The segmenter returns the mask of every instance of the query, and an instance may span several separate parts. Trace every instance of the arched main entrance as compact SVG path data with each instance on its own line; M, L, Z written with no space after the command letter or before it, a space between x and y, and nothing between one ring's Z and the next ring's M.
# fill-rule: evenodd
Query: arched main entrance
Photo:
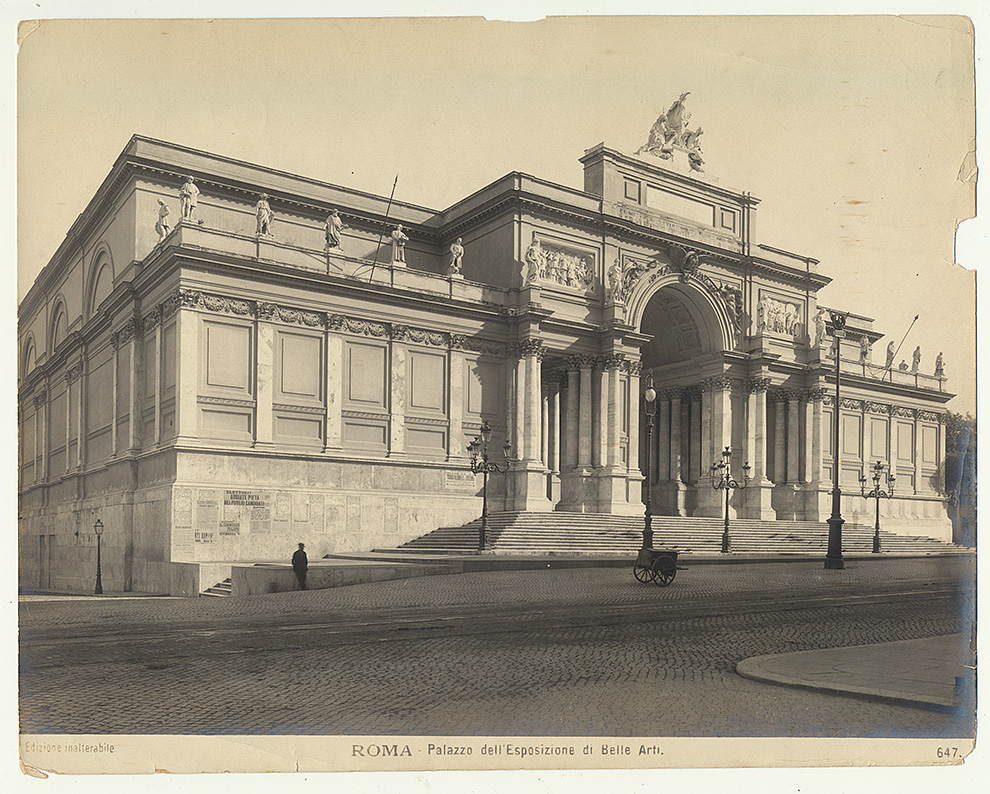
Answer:
M733 408L725 354L734 344L734 330L720 295L698 279L685 280L675 275L656 281L649 291L630 303L630 312L641 333L652 338L642 346L642 375L644 382L651 375L658 395L652 444L648 444L645 423L640 436L640 465L645 475L649 454L652 480L649 484L654 512L668 515L718 515L718 501L708 484L707 475L712 462L724 446L731 446L733 435Z

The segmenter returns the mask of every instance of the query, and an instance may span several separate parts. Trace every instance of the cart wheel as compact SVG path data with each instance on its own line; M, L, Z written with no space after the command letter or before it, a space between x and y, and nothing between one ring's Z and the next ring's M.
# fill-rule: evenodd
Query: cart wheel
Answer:
M669 585L675 578L677 569L676 564L673 558L664 555L659 557L654 561L652 569L653 579L658 586L665 587Z
M634 575L637 580L642 583L646 583L652 580L653 576L653 572L651 568L638 563L634 565Z

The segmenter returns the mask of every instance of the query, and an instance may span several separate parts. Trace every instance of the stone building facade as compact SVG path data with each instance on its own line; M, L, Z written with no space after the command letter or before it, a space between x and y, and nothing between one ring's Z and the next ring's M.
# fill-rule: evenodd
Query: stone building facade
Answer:
M440 212L147 138L134 136L25 299L19 314L20 576L25 587L87 588L95 565L94 519L103 521L103 587L116 591L196 592L210 565L285 559L301 540L313 555L396 545L437 527L465 523L480 514L479 478L471 474L466 448L486 420L513 449L510 472L489 482L493 510L642 514L646 455L643 404L644 377L652 375L659 395L649 485L656 514L720 515L720 503L707 474L725 446L751 467L752 481L731 508L738 517L823 520L829 513L833 422L839 421L845 518L869 515L873 507L859 496L859 476L880 459L897 471L898 498L885 503L885 528L950 537L939 481L944 443L944 378L874 362L870 347L882 336L865 317L849 316L841 353L843 399L835 406L832 343L816 295L829 281L814 259L761 244L755 230L759 198L723 187L700 171L700 156L678 146L671 157L624 154L599 144L583 154L584 191L513 172Z

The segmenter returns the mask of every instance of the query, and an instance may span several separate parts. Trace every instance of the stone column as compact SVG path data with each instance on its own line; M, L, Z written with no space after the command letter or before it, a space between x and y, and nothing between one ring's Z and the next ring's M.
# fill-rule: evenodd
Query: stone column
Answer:
M711 488L708 480L713 462L721 461L721 455L724 448L731 445L731 425L732 419L731 390L732 380L725 375L710 378L704 383L702 424L705 435L702 446L701 461L696 497L698 506L696 515L721 516L723 512L720 493ZM707 403L707 416L704 416Z
M770 384L770 378L757 378L749 381L749 420L748 424L749 446L748 452L753 481L763 484L768 484L767 466L767 390Z
M162 367L162 321L160 309L154 327L154 340L153 344L154 358L154 387L155 391L154 400L154 446L160 446L162 435Z
M579 402L578 460L578 467L588 469L592 464L592 369L595 357L585 356L580 358L579 385L580 389Z
M823 515L822 494L823 444L822 445L823 423L822 405L825 394L824 389L816 387L808 390L807 395L807 400L810 407L810 430L808 434L808 444L809 451L807 463L806 476L808 496L805 502L804 515L804 520L822 520Z
M688 436L689 448L689 469L687 475L688 481L692 483L697 482L701 477L702 413L702 390L693 387L688 393L690 398L689 417L690 424ZM684 474L684 467L679 462L682 478ZM677 453L680 454L680 447Z
M605 454L607 415L607 376L604 366L604 359L597 356L592 374L592 423L591 434L592 438L591 453L591 468L600 468L605 465Z
M177 299L176 325L175 402L175 443L188 443L199 441L198 418L198 395L200 379L199 362L199 315L193 308L185 306L193 299L181 290ZM262 372L260 368L263 356L267 359L267 372L265 376L265 396L267 400L267 422L264 428L270 445L272 437L272 381L274 370L272 359L274 340L271 324L258 322L259 330L261 325L267 326L267 333L258 332L257 363L259 367L256 411L258 415L255 444L261 439L257 433L261 426L262 400ZM263 338L266 350L262 354Z
M628 401L629 431L627 457L627 470L638 480L642 477L639 466L639 429L641 407L640 402L640 383L641 361L627 361L626 365L628 376Z
M513 403L514 407L514 434L515 438L514 449L515 453L514 457L520 460L524 460L528 458L526 420L526 385L525 362L521 356L514 361L513 372L513 382L515 387Z
M813 461L813 405L814 405L810 391L805 391L802 395L802 412L804 420L804 432L802 438L802 482L806 485L810 484L814 468Z
M539 340L529 340L535 344L529 345L525 352L526 393L527 403L527 415L528 459L542 464L541 447L542 423L542 361L544 354L543 343Z
M325 391L326 395L325 434L324 453L342 449L342 418L344 341L339 332L343 326L344 318L339 315L328 315L326 321L327 326L326 343L326 376Z
M128 392L128 411L129 415L127 447L128 453L136 453L141 445L143 422L141 407L142 384L146 382L143 363L145 346L142 326L139 320L132 323L128 323L131 327L130 340L128 377L129 381Z
M669 415L669 444L666 465L668 479L676 483L682 483L684 479L682 467L682 447L683 443L681 421L682 407L681 402L682 390L676 386L667 390L670 399L668 411Z
M783 392L776 392L771 395L775 403L775 435L774 439L775 447L774 475L773 480L776 486L786 484L786 445L785 422L785 398Z
M658 393L657 432L656 439L659 459L654 469L657 482L668 482L672 479L671 472L671 453L673 446L673 439L671 431L671 407L666 391Z
M466 458L463 428L464 367L465 365L463 347L465 340L464 335L450 334L448 341L448 421L447 460Z
M517 411L516 424L522 443L518 464L514 464L509 473L511 497L508 501L512 510L533 511L549 511L551 507L546 488L546 469L540 459L541 377L541 361L543 354L543 343L540 339L530 338L522 341L519 346L520 359L517 365Z
M922 446L921 431L917 409L910 409L913 420L914 448L914 493L918 494L922 492L921 484L922 476ZM865 444L864 442L864 457L865 455ZM864 423L864 434L865 432L865 420Z
M112 350L111 371L111 432L110 457L115 458L117 454L118 440L118 370L119 362L118 360L119 336L117 332L113 332L110 336Z
M405 341L409 336L410 329L406 326L397 324L392 326L390 349L389 387L390 427L388 458L405 458L405 414L407 406L407 378L408 374L407 359L407 345Z
M71 430L72 392L73 392L72 385L76 377L75 369L70 367L65 370L64 375L66 384L65 425L65 455L64 472L68 473L71 468L70 448Z
M87 358L82 356L78 365L78 391L76 407L77 414L76 418L78 435L75 468L82 469L85 463L86 430L85 423L86 418L85 405L87 396L88 362Z
M547 454L547 466L552 473L559 474L561 467L560 445L561 441L561 427L560 414L561 406L559 381L556 380L547 386L549 403L548 409Z
M254 448L269 448L273 446L274 414L274 380L275 374L274 355L275 335L272 320L276 317L277 307L270 303L259 303L257 307L255 362L257 391L256 400L255 438L253 444Z
M579 430L580 416L579 395L580 389L578 364L577 359L570 359L567 370L568 384L566 400L566 411L565 430L567 442L565 452L564 469L569 471L577 468L579 457Z
M548 395L547 463L550 474L548 495L552 504L559 503L561 496L560 491L561 451L561 417L560 380L556 372L554 379L545 385Z
M49 448L48 435L48 415L47 382L43 387L43 391L35 397L35 407L38 420L38 427L36 435L36 441L40 450L40 461L35 462L38 467L36 482L45 482L48 477L48 452Z
M795 389L788 389L786 393L788 420L787 441L786 445L787 451L787 481L791 484L797 484L800 480L799 466L800 458L799 404L800 392Z
M620 370L624 362L624 356L620 354L611 354L605 360L605 371L608 377L608 398L605 414L607 431L606 436L606 456L605 463L611 469L618 469L620 460L620 425L622 412Z
M768 437L767 414L767 390L770 384L770 378L754 378L748 382L748 402L747 447L748 461L751 466L751 479L745 496L749 517L765 520L772 520L776 517L772 507L772 483L767 475L767 445Z

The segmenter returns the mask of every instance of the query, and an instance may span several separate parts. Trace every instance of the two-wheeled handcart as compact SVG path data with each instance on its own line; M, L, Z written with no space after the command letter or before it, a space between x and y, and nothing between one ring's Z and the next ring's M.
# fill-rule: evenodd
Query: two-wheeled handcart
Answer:
M678 551L669 549L641 548L634 565L634 576L641 583L653 582L659 586L665 587L672 583L678 570L685 570L685 568L677 566Z

